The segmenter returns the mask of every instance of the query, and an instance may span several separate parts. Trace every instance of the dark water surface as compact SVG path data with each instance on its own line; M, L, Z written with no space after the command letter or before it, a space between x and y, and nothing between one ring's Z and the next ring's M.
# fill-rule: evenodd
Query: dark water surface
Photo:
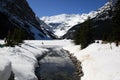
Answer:
M68 52L60 48L48 48L49 51L45 53L45 54L39 61L40 67L36 68L36 75L38 76L39 80L74 80L74 77L75 67L73 63L69 57Z

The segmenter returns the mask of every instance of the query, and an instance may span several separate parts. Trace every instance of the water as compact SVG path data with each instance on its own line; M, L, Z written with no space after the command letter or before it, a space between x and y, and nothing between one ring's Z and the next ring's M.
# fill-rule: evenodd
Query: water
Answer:
M40 67L36 68L36 73L39 79L40 80L40 79L45 80L74 80L74 76L75 68L73 63L69 57L68 52L62 49L58 48L49 48L48 47L49 51L45 53L44 57L39 60Z

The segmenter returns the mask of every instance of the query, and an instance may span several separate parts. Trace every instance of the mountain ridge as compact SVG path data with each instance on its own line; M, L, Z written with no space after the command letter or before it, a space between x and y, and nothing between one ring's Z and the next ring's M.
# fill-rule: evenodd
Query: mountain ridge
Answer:
M0 21L1 26L0 33L0 39L4 39L8 34L8 32L14 30L12 29L17 28L25 30L27 37L24 39L33 39L37 40L44 39L53 39L49 36L46 36L50 34L46 34L45 30L42 29L38 21L37 21L35 13L33 12L26 0L1 0L0 3L0 15L1 23Z
M82 23L88 19L89 17L90 19L94 18L99 14L105 11L105 10L109 10L111 5L111 3L110 2L106 2L108 3L104 3L106 4L100 8L96 11L92 11L88 13L84 14L86 13L80 14L63 14L47 17L49 16L40 18L41 20L45 22L48 26L50 26L52 32L60 38L61 37L65 34L66 34L68 30L72 28L74 26L78 24Z
M99 40L103 39L104 36L109 36L109 35L112 31L112 24L113 26L112 22L113 23L112 19L114 11L114 6L116 5L111 2L112 0L111 1L105 4L105 6L101 7L100 11L99 9L100 13L95 17L96 18L90 19L90 21L92 24L93 35L92 35L94 39L95 40ZM70 29L68 31L65 35L62 36L62 38L74 39L75 37L74 36L77 30L80 29L81 26L87 24L85 22L81 24L78 24L74 26ZM116 3L115 1L114 3Z

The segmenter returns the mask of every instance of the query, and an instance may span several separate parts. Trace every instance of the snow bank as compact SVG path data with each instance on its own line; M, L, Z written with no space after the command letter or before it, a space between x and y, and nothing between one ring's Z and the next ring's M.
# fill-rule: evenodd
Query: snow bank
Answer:
M0 80L8 80L10 76L11 72L11 62L9 60L2 56L0 56Z
M41 56L45 51L47 51L49 50L45 48L50 47L62 47L70 43L68 40L26 40L24 44L21 45L21 47L17 46L13 47L6 47L0 48L0 56L4 56L11 62L12 70L15 75L15 80L37 80L37 78L34 71L35 71L35 67L37 67L38 66L37 61L37 57ZM4 44L4 41L2 40L0 40L0 44ZM0 67L2 70L1 66L2 68L2 63L0 63ZM4 73L3 69L1 73L0 71L1 76L3 72ZM0 61L4 63L2 60ZM8 78L7 76L5 79Z
M101 44L95 43L88 46L88 47L82 50L79 50L78 46L76 46L72 44L68 46L64 47L64 49L68 50L76 56L78 60L80 60L82 63L82 67L84 75L81 79L82 80L120 80L120 46L118 47L115 46L115 44Z
M17 46L13 47L6 47L0 48L0 56L5 57L5 59L4 59L0 57L0 79L2 77L2 80L6 80L9 77L11 69L10 64L11 61L12 70L15 75L15 80L37 80L37 77L36 77L34 72L35 68L37 65L37 57L42 55L45 51L49 51L45 48L50 47L62 47L67 50L71 52L73 55L77 57L77 59L81 61L84 75L81 79L82 80L120 80L120 46L118 47L114 46L116 45L112 43L111 45L109 44L94 43L90 45L86 48L82 50L80 50L80 46L78 44L77 46L73 44L71 40L40 40L34 41L25 41L25 43L20 46L22 47ZM0 41L1 44L3 44L3 41ZM3 75L4 73L4 76L2 76ZM43 41L43 45L42 43ZM5 75L5 79L4 77Z
M75 44L71 41L69 42L71 43L63 47L64 49L69 51L71 54L78 53L80 50L80 45L73 45Z
M13 47L6 47L0 48L0 56L5 56L10 62L11 60L12 65L12 69L14 74L15 74L15 80L37 80L37 78L34 72L35 71L35 67L38 66L37 63L37 57L42 55L43 52L47 50L45 49L44 49L38 46L36 46L40 44L33 45L35 44L30 44L26 42L25 43L20 46L22 47L17 46ZM2 63L4 63L2 59L0 65L0 69L2 67ZM3 72L4 74L4 71L0 72L1 76ZM9 72L9 70L5 71L8 72ZM4 43L2 42L0 42L0 43ZM0 79L0 80L4 80L2 79Z

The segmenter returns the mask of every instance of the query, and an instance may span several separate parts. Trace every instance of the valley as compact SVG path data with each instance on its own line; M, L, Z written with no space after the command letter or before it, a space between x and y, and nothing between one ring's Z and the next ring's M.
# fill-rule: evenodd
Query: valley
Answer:
M49 2L46 0L35 0L37 1L29 0L0 0L0 80L120 80L120 22L119 24L120 18L120 0L114 0L104 1L106 0L92 2L88 0L87 2L82 0L78 1L71 0L67 3L66 0L62 0L58 1L52 0ZM62 6L60 5L62 1ZM43 14L46 15L47 16L43 16ZM83 4L80 3L85 3Z

